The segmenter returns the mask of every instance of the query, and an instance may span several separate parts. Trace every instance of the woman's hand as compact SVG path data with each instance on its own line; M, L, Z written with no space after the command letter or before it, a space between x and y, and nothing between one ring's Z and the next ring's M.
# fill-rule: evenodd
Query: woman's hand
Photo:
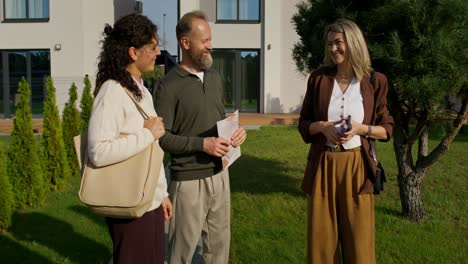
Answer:
M172 214L173 210L172 204L168 198L169 197L164 197L161 204L163 211L164 217L164 221L167 221L172 218Z
M159 139L161 137L165 134L165 129L164 124L161 117L156 117L152 116L145 120L144 121L144 128L147 128L152 134L155 140Z
M344 144L348 142L353 137L356 135L363 135L367 134L367 125L364 125L353 120L351 120L351 123L352 129L344 133L340 139L340 144ZM346 120L346 118L343 119Z
M342 136L337 130L335 126L336 125L342 122L342 120L338 120L336 121L323 121L318 123L319 129L322 134L333 144L336 145L340 144L340 140Z

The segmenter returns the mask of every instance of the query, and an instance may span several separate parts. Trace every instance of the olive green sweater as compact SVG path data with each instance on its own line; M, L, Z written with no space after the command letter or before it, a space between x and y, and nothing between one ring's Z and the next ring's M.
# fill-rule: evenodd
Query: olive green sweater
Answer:
M207 154L203 150L203 138L208 137L218 137L216 122L223 119L225 115L223 101L223 91L220 76L215 70L205 70L203 82L195 75L188 72L179 65L170 71L163 79L158 87L154 92L154 101L157 114L162 117L165 125L166 133L159 141L162 149L170 153L171 159L170 167L172 180L181 181L199 179L211 176L222 170L221 159Z

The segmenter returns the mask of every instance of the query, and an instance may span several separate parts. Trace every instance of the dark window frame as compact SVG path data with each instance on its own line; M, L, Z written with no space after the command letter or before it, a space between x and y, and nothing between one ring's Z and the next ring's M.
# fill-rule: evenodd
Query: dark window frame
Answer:
M33 64L31 58L32 52L41 51L45 51L49 52L49 77L52 71L51 59L50 55L52 50L48 49L43 49L40 48L36 49L0 49L0 61L3 65L1 74L3 75L2 82L3 90L3 109L0 109L0 118L12 118L15 114L14 112L10 112L10 107L11 102L10 91L11 87L9 86L10 80L9 82L10 77L9 75L10 71L9 67L8 56L10 53L19 52L26 52L27 61L26 70L26 74L25 76L30 86L31 92L31 98L30 102L31 112L33 112L33 97L32 68ZM41 113L32 113L32 118L39 118L43 116L43 108ZM46 89L45 78L44 81L43 87L44 99L46 94Z
M235 0L236 2L236 9L237 7L236 14L237 19L219 19L218 16L218 0L216 0L216 23L221 24L256 24L261 23L261 8L262 8L261 4L261 0L257 0L259 5L258 12L258 20L242 20L239 18L240 14L239 10L240 6L240 0Z
M48 22L50 19L50 0L48 0L49 9L48 16L47 18L28 18L29 16L29 2L28 0L24 0L25 2L26 14L27 18L7 18L6 15L6 1L8 0L3 0L3 19L2 23L22 23L41 22Z
M237 74L235 82L236 87L234 87L234 110L237 109L241 112L246 113L260 113L261 80L257 89L257 101L258 99L256 110L251 111L241 110L242 98L242 88L240 87L242 78L242 76ZM262 52L261 54L261 49L257 48L217 48L212 50L215 52L218 51L234 51L235 53L236 72L240 72L241 68L241 62L240 64L241 56L241 52L257 52L259 61L259 70L258 68L259 80L261 77L261 65L260 67ZM223 91L225 88L223 86Z

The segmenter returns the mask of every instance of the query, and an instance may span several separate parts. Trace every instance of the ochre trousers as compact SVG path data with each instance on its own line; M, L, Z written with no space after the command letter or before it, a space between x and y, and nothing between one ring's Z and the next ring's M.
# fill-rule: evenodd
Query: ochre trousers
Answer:
M325 151L315 176L315 180L311 195L308 195L307 232L307 263L321 264L342 263L371 264L375 263L375 239L374 202L372 194L359 194L359 191L365 180L365 169L361 151L359 150L344 152L335 152Z

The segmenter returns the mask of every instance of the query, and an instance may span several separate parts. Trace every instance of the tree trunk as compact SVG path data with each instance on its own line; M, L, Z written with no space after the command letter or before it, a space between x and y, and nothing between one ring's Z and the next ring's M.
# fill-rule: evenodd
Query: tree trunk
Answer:
M398 180L400 193L400 198L402 209L404 215L411 220L415 221L419 221L425 217L425 212L422 201L421 194L421 186L422 178L424 178L425 171L418 173L411 173L408 175L401 176L401 175L398 176Z
M427 170L423 170L416 172L411 151L411 145L407 143L407 135L401 126L395 125L394 130L394 148L398 169L398 182L400 194L400 198L403 215L412 220L418 221L425 217L425 212L422 201L421 194L421 183Z

